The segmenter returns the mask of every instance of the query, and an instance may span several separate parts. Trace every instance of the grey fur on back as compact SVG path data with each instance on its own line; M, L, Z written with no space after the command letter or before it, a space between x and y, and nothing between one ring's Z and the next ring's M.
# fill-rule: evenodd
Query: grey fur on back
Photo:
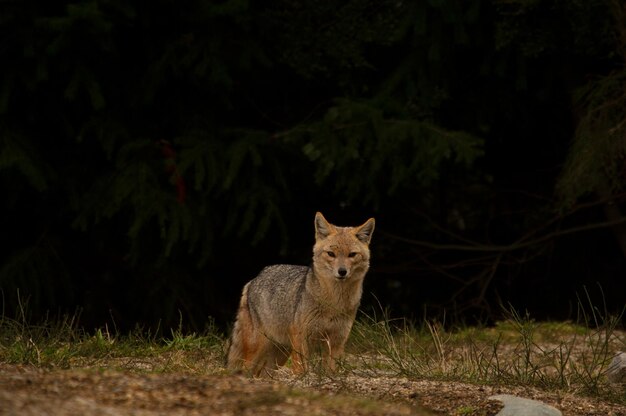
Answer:
M272 329L277 328L287 328L292 323L297 309L301 303L305 290L307 276L312 275L312 268L305 266L280 264L265 267L256 278L249 282L248 297L248 306L254 323L277 342L288 344L289 340L278 335L281 335Z

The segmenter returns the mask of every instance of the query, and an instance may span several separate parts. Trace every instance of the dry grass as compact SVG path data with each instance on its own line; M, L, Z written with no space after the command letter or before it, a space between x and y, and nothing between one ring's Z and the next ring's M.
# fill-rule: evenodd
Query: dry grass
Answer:
M394 322L387 319L361 321L355 326L350 349L353 353L343 365L350 371L361 374L402 376L411 379L447 380L479 384L507 386L532 386L544 389L596 396L626 404L626 399L621 392L609 383L606 377L608 365L617 351L626 350L626 333L617 329L617 319L610 318L594 329L569 322L551 322L539 323L516 314L490 328L462 328L455 330L445 330L441 324L434 322L425 322L419 329L402 321Z

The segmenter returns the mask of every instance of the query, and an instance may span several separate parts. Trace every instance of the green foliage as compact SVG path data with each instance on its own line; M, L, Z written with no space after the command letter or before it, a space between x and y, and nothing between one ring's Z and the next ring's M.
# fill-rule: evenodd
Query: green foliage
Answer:
M28 136L22 134L0 125L0 171L18 172L27 182L30 186L38 191L44 191L48 186L49 181L50 169L48 165L37 151Z
M579 123L574 140L570 149L557 186L557 191L560 198L560 205L565 208L570 206L583 196L587 196L596 192L615 194L623 192L626 185L624 173L626 148L626 97L623 92L626 88L626 71L620 71L591 83L580 91L579 104L585 111Z
M0 288L6 291L9 305L18 288L32 295L36 306L72 305L88 279L100 279L112 272L83 260L95 255L118 259L136 274L129 284L140 286L148 274L172 261L201 266L215 259L213 241L231 236L257 242L273 227L286 243L287 237L279 209L285 198L284 166L280 164L280 153L270 141L268 133L233 115L233 109L242 106L242 89L233 94L237 80L271 64L258 43L257 27L248 1L231 1L215 4L199 1L188 3L172 21L172 3L155 1L148 9L135 2L99 0L51 5L46 2L9 5L0 22L2 32L12 34L1 38L1 60L11 63L0 76L0 181L7 192L3 204L3 217L20 219L6 222L5 235L14 242L0 258ZM77 229L88 246L76 243ZM189 295L187 289L178 291L183 299Z
M586 54L593 55L601 53L611 40L611 28L605 20L610 17L608 7L610 0L580 0L558 1L534 0L494 0L493 4L500 18L495 27L496 48L503 50L509 48L517 49L524 56L537 58L556 53ZM558 24L558 30L554 29Z
M270 7L263 16L267 19L268 30L275 36L276 48L279 52L279 59L307 78L320 77L334 77L345 71L371 69L372 65L367 56L367 48L392 44L400 39L402 22L406 7L394 1L352 0L338 4L332 1L305 2L301 3L282 0L276 3L278 7ZM339 80L349 85L350 80L339 75Z
M289 133L287 141L294 141L300 144L304 153L315 165L315 179L319 184L332 183L334 193L341 196L342 200L349 203L356 202L380 206L382 200L400 191L423 189L433 185L440 177L440 172L448 165L470 167L482 153L482 140L463 132L448 131L430 123L408 118L396 118L388 116L372 103L363 103L347 100L339 100L327 112L321 121L307 125Z
M602 17L601 2L570 2L457 0L421 2L351 0L340 5L330 1L297 3L280 0L264 3L236 0L213 2L194 0L179 6L164 0L150 2L101 0L56 2L7 2L0 17L0 59L4 64L0 79L0 182L4 191L0 220L8 249L0 255L0 287L12 298L19 287L43 307L73 307L89 291L92 300L101 297L110 284L121 298L117 304L133 304L146 293L169 295L159 303L173 323L178 309L205 293L197 305L212 305L222 286L236 284L215 271L231 268L232 259L223 258L226 251L238 260L260 242L281 255L301 243L301 217L327 206L366 210L410 224L407 234L425 231L423 226L403 218L407 211L446 218L451 211L476 212L473 231L482 226L492 207L487 207L489 167L497 157L487 153L489 146L520 142L541 98L518 92L535 81L548 96L559 88L551 80L561 78L570 61L537 65L538 59L561 50L583 58L599 54L588 44L606 46L606 25L585 24L581 16ZM141 299L137 308L162 316L148 300ZM606 114L606 126L619 122L619 114ZM587 166L572 160L571 165L596 170L600 159ZM470 186L479 182L483 191L471 194ZM618 181L617 165L608 167ZM561 16L553 22L535 18ZM116 309L105 301L96 307ZM548 71L553 78L536 76ZM598 120L588 130L598 129Z
M308 172L302 161L308 159L316 169L315 181L322 186L337 177L335 193L347 199L379 203L380 198L407 188L433 183L443 162L467 164L479 155L477 140L399 115L396 120L385 116L375 103L355 105L356 101L339 99L320 122L295 126L294 132L309 130L315 133L274 139L267 129L253 128L253 122L231 118L232 109L243 104L232 97L237 77L273 65L267 47L258 46L259 35L249 3L235 0L214 6L194 1L179 18L184 31L160 27L159 11L169 7L168 3L157 3L154 10L139 12L136 4L113 1L93 1L49 9L15 10L3 24L32 33L25 37L24 54L12 43L5 50L5 59L15 62L6 76L2 93L6 118L22 118L25 104L17 97L24 88L39 104L30 111L39 122L50 124L51 142L28 145L31 137L40 134L35 125L23 132L24 141L4 134L0 165L4 172L17 169L37 191L50 187L63 191L55 197L56 203L66 206L65 217L74 216L72 225L85 232L119 220L126 225L120 245L134 263L155 257L162 262L185 245L200 266L210 260L214 241L224 235L248 236L252 243L260 241L273 226L287 242L287 234L281 211L290 199L288 177L307 180ZM320 37L292 36L298 22L284 17L307 15L291 6L265 10L263 16L273 16L272 26L280 25L290 65L311 75L322 69L309 64L316 57L299 40L314 39L327 54L327 61L345 68L368 66L363 48L368 44L389 44L402 36L401 28L381 29L401 17L401 9L384 14L370 14L380 6L356 0L342 8L335 24L327 25L328 33ZM371 186L377 175L391 170L390 180ZM162 156L162 140L167 139L174 155ZM362 168L364 158L368 159L366 176L354 177L353 172ZM332 4L328 4L315 11L320 20ZM359 35L348 43L336 42L337 36L351 39L350 33ZM193 99L188 103L181 101L176 90ZM355 124L355 128L332 127L339 123Z
M556 187L560 209L571 207L580 198L594 193L602 199L612 199L612 195L622 194L626 188L626 164L623 160L626 156L626 89L626 70L622 67L626 59L626 9L622 2L611 0L610 5L613 13L614 25L611 38L614 43L614 55L619 56L622 64L620 68L606 75L596 78L577 91L576 104L580 113L576 132Z

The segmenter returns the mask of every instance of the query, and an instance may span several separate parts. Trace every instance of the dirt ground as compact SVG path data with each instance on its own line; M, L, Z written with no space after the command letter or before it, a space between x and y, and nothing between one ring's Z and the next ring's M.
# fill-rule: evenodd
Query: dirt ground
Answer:
M493 394L507 393L540 400L561 410L565 416L626 416L626 407L572 394L548 393L528 388L501 388L440 381L416 381L393 377L364 377L345 375L331 379L319 376L297 378L285 372L274 379L254 379L237 375L199 375L184 373L148 373L94 369L44 370L31 367L0 364L0 415L7 415L266 415L473 415L488 416L497 414L502 405L487 398Z

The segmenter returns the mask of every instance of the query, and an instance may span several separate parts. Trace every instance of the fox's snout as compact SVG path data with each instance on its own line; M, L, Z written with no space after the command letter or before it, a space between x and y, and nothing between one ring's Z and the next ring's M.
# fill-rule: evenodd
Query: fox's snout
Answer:
M336 258L329 258L328 269L336 279L340 280L344 280L350 277L352 273L354 266L348 258L341 258L344 256L338 255Z
M346 278L348 274L348 270L344 267L340 267L337 269L336 276L338 279L342 280Z

